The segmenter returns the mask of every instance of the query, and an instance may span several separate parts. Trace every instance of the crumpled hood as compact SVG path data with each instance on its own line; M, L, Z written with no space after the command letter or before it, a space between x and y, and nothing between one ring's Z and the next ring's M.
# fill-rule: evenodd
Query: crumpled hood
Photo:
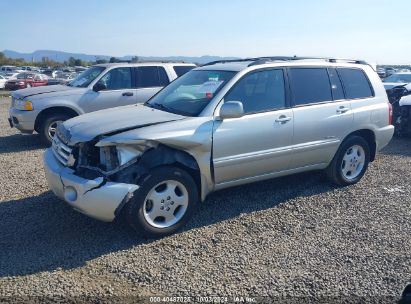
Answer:
M86 88L81 88L73 87L62 85L51 85L49 86L42 86L29 88L18 90L12 93L12 96L19 99L25 98L33 96L44 98L57 96L61 96L71 94L81 94L85 92Z
M86 142L91 140L100 135L113 134L128 130L152 125L167 122L183 119L187 117L162 111L145 106L142 104L138 104L107 109L89 113L71 119L63 123L65 133L62 139L71 145L81 142Z

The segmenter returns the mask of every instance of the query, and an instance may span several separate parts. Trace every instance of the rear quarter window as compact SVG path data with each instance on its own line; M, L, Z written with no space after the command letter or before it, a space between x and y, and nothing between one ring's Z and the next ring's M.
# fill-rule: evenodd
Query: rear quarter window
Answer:
M360 69L346 68L338 68L337 70L344 87L345 93L347 99L355 99L373 97L373 91L371 87L368 79L364 72Z
M167 85L169 82L166 72L163 67L153 66L142 66L136 68L137 88L142 88L161 87Z
M183 75L194 68L194 66L174 66L173 68L178 77L182 76Z

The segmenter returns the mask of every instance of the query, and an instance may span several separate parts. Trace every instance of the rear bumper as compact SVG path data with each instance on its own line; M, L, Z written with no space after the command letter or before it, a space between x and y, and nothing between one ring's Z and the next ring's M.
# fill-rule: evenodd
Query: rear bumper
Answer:
M376 144L377 151L378 151L385 147L391 140L393 136L394 132L394 126L392 125L388 125L388 126L375 130Z
M116 210L130 199L135 191L140 187L136 185L111 182L105 182L102 176L94 180L88 180L75 175L74 171L60 164L53 154L51 147L45 151L43 158L45 173L49 186L55 195L67 202L71 207L80 212L96 219L108 222L113 221L116 216Z
M6 83L4 88L8 90L16 90L25 88L25 86L10 84L8 84Z

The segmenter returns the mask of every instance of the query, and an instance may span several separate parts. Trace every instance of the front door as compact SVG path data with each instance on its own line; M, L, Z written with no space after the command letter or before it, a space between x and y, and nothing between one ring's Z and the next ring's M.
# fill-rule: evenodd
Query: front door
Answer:
M130 67L118 67L110 70L100 78L97 84L101 84L104 89L100 90L96 92L92 90L83 96L84 99L81 106L88 112L114 107L128 105L136 103L136 88L133 88L132 81L132 72Z
M226 95L223 101L242 101L245 115L240 118L226 119L222 121L216 121L213 134L213 161L215 181L217 185L244 179L266 175L289 169L293 130L293 114L291 109L287 107L284 74L283 69L271 69L251 72L238 81Z

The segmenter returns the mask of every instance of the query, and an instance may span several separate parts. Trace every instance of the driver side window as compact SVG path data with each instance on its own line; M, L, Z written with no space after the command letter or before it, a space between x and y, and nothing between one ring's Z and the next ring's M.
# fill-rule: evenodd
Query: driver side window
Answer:
M105 90L114 90L127 89L132 87L131 76L131 69L129 68L115 68L106 73L98 82L98 83L104 85L105 87L104 91Z
M224 98L224 102L233 101L239 101L243 103L244 113L255 113L286 108L284 78L283 69L274 69L272 70L264 70L250 73L246 75L237 82L234 87Z

